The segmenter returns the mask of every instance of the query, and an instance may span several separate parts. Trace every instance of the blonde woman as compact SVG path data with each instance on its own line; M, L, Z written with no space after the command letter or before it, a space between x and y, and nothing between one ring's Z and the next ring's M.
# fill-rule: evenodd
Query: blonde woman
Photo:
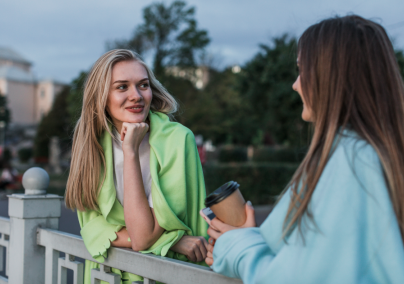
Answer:
M177 105L175 100L156 79L152 72L138 56L129 50L112 50L103 55L94 65L88 76L84 91L82 113L74 131L71 168L66 191L66 205L70 208L77 209L83 239L87 249L96 261L103 262L110 246L131 248L136 251L196 262L204 261L207 251L206 233L207 225L197 212L204 206L205 190L202 170L193 134L190 130L177 123L170 121L170 115L176 111ZM142 280L139 276L113 269L113 272L121 275L123 283ZM86 261L85 272L85 283L90 283L91 269L100 267L96 262Z

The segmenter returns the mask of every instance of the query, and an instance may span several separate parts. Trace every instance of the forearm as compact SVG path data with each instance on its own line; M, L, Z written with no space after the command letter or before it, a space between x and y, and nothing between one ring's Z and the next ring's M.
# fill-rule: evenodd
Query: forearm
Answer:
M129 240L129 235L127 230L125 227L120 230L120 231L116 233L117 237L114 241L111 242L112 246L117 247L131 248L132 246L131 242Z
M227 232L217 239L214 247L213 256L214 261L211 267L215 272L225 275L229 277L240 278L247 283L262 283L257 279L262 279L262 274L265 274L269 267L274 256L272 254L267 244L257 229L239 229Z
M124 164L124 215L128 233L131 240L132 248L135 250L143 250L151 246L160 236L162 232L151 211L144 188L138 154L134 152L132 153L125 153Z

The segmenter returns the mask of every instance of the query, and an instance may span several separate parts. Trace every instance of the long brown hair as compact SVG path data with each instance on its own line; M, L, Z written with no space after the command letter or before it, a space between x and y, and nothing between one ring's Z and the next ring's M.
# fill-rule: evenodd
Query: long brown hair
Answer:
M314 222L308 206L315 188L332 152L333 141L340 130L347 128L352 129L363 139L373 146L379 157L384 171L385 180L401 232L404 241L404 96L404 89L393 47L386 32L382 26L372 21L353 15L327 19L308 28L301 37L298 44L298 50L302 91L306 103L313 113L314 134L307 154L291 180L291 202L284 223L284 238L297 224L301 233L302 218L305 214Z
M101 171L105 166L105 161L104 152L99 140L103 132L108 131L113 138L113 135L109 127L112 122L105 110L107 100L110 88L112 68L117 63L123 61L136 61L143 65L148 74L152 95L151 110L161 112L169 115L177 111L177 102L157 80L150 69L140 58L137 54L129 50L121 49L116 49L108 52L101 56L93 66L88 75L84 90L82 112L74 131L71 165L65 196L66 207L73 209L76 208L82 211L86 209L98 209L97 199L99 191L105 178L105 171Z

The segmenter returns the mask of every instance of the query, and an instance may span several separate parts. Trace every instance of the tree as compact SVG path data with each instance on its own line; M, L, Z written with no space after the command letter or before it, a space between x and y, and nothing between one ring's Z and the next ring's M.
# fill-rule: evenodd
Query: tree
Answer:
M2 147L5 147L6 141L6 132L11 119L11 115L10 110L7 105L7 97L3 95L0 92L0 142ZM4 159L4 154L3 156L3 161Z
M153 51L153 69L157 77L164 75L166 66L194 67L196 63L197 53L203 50L210 42L207 31L198 29L196 20L194 19L195 11L195 7L186 7L186 3L182 1L174 1L171 5L167 6L163 3L154 3L143 9L143 17L144 23L137 26L131 39L116 41L107 45L107 49L118 48L123 48L135 50L138 54L143 54L149 51Z
M403 50L396 50L395 53L397 60L397 61L402 78L404 79L404 54Z
M230 67L222 71L210 69L210 80L207 86L203 90L199 92L192 103L188 103L183 116L184 124L198 134L202 134L207 139L211 139L215 144L229 143L244 144L249 144L250 140L249 133L249 129L244 128L245 121L248 120L248 113L249 105L242 101L240 94L237 88L238 85L239 75L232 72Z
M296 67L296 50L297 42L295 38L284 34L283 36L274 38L271 45L260 45L261 51L256 54L253 59L244 66L239 87L242 100L250 104L251 110L249 116L249 128L255 132L254 136L257 138L271 138L278 144L298 146L307 144L308 125L301 120L302 102L300 98L296 92L292 90L292 85L297 76Z
M67 111L70 121L70 125L75 125L81 114L82 105L83 101L83 94L85 81L87 77L88 73L82 71L72 82L70 85L70 90L67 96Z
M0 121L3 121L7 127L11 120L11 114L9 109L7 105L7 97L1 94L0 95Z
M70 144L73 127L68 111L67 97L68 97L70 90L70 86L65 86L62 90L55 98L52 108L48 114L44 116L40 123L38 127L36 136L34 142L34 157L47 158L49 157L49 148L50 138L54 136L58 136L62 143Z

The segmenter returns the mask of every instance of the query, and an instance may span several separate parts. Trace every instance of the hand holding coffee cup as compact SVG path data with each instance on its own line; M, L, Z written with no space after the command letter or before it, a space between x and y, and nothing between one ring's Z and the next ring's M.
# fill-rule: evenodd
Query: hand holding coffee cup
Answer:
M243 225L246 221L246 214L245 205L246 203L239 189L240 185L236 182L230 181L220 187L208 196L205 200L205 206L210 208L219 220L227 224L235 227L239 227Z
M246 219L245 223L239 227L235 227L227 224L223 222L217 218L211 219L211 224L207 232L210 237L209 242L207 256L205 260L206 264L209 266L213 265L214 260L213 259L213 251L216 240L223 234L229 231L242 228L256 227L255 216L254 208L249 200L245 205Z

